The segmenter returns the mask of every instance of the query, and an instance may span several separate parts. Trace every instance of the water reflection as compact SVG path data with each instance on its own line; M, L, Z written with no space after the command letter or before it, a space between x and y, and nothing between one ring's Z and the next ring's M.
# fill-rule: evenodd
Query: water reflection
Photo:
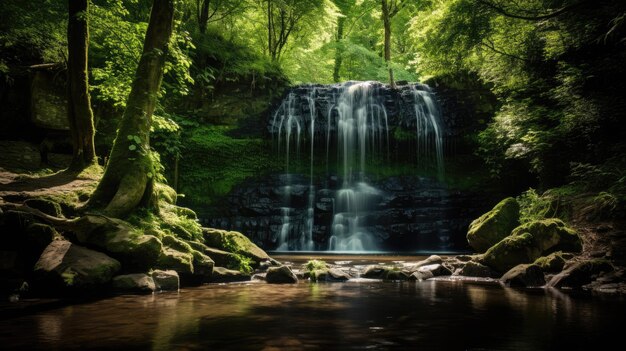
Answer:
M127 348L160 350L183 349L257 350L339 350L362 349L383 350L428 349L489 349L512 350L565 349L598 349L604 343L614 341L621 342L621 329L626 321L624 300L573 297L554 290L523 291L498 286L455 281L391 282L358 281L360 282L310 284L305 282L287 286L274 286L261 283L222 285L214 285L149 296L120 296L96 302L68 307L23 317L0 321L0 345L7 349L92 349Z

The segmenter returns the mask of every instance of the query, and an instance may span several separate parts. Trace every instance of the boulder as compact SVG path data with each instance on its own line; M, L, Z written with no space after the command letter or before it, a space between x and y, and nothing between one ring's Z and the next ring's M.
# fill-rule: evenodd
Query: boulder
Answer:
M429 265L423 266L419 268L417 272L426 273L424 272L429 272L434 276L447 276L452 274L452 272L447 268L441 264L431 264Z
M25 234L25 238L29 245L40 250L42 250L50 244L53 240L61 238L60 234L52 227L48 225L40 223L31 223L26 229Z
M390 269L388 270L387 270L386 274L383 279L385 280L396 281L400 281L409 280L410 274L407 272L399 270Z
M207 228L202 229L204 239L207 246L215 248L247 257L253 260L257 264L270 258L266 252L253 243L244 235L238 232Z
M513 268L503 275L500 282L512 287L539 287L545 285L545 279L543 271L540 266L533 264L522 264Z
M161 255L158 261L156 266L161 269L170 270L174 270L180 275L193 275L194 269L193 262L194 258L192 254L187 252L182 252L168 247L164 247Z
M567 268L563 271L552 278L547 286L560 288L564 287L573 288L579 288L590 283L600 276L603 273L613 272L614 268L609 261L602 259L592 259L584 261L577 262Z
M388 269L389 268L377 265L371 265L367 267L366 267L364 271L361 275L362 278L375 279L384 279L385 276Z
M213 269L212 277L211 275L209 282L214 283L225 283L234 282L247 281L251 280L251 275L243 273L239 271L216 266Z
M480 262L500 272L505 272L518 265L525 263L531 263L542 255L542 251L535 244L532 235L528 233L525 233L520 235L507 237L489 249L480 260Z
M267 271L266 278L266 282L272 284L298 283L298 279L291 269L287 266L283 266L277 267L270 267Z
M534 264L542 268L543 271L547 273L557 273L562 271L565 264L567 260L573 258L573 255L569 253L563 253L561 250L556 252L549 254L551 255L541 257L534 261Z
M537 220L520 225L512 231L511 235L516 236L526 233L531 234L537 247L544 253L560 250L566 252L580 252L582 249L582 243L576 231L568 226L561 220L557 218L549 218L547 219Z
M164 247L170 249L165 251L167 258L161 258L159 268L172 268L183 275L187 275L191 274L200 277L200 283L204 277L206 281L210 277L214 266L214 262L211 258L199 251L194 249L189 242L175 237L171 235L165 235L162 240ZM172 263L172 267L168 267L166 263L168 260ZM200 248L202 244L196 243L192 245ZM191 257L191 267L187 266L189 262L188 257Z
M40 278L43 283L48 283L53 285L53 287L87 289L95 288L110 282L113 276L121 267L120 263L116 260L102 253L85 248L64 240L55 240L46 247L34 268L36 276Z
M120 275L113 278L112 282L112 286L114 290L118 292L129 293L151 293L156 290L156 286L154 281L152 277L146 274L140 273L142 274L132 274Z
M180 281L179 276L177 272L173 270L153 270L150 275L154 282L157 290L170 291L175 291L179 290L180 285Z
M481 253L486 251L495 244L499 242L510 234L513 229L519 225L519 205L514 198L510 197L501 201L491 210L472 222L469 227L467 235L467 239L470 246L478 252Z
M583 248L579 237L575 231L564 224L560 219L550 218L526 223L514 229L510 236L504 239L493 246L486 252L480 260L483 263L500 272L505 272L520 264L531 263L542 256L549 254L557 250L570 251L574 251L578 252Z
M340 282L349 280L351 277L348 273L340 269L334 268L330 268L318 276L318 280L321 280L331 282Z
M468 261L463 267L456 271L455 270L455 275L470 277L491 278L498 277L499 274L489 267L474 261Z
M98 248L120 261L124 264L125 269L134 269L138 271L146 271L155 266L161 255L162 247L162 243L157 237L150 235L146 235L126 222L121 220L97 215L85 215L78 220L74 230L78 241L83 244Z

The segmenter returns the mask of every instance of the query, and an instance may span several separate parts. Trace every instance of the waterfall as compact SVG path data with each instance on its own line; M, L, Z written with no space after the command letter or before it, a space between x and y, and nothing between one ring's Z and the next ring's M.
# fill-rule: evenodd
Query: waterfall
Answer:
M368 181L368 166L382 162L388 163L390 159L390 125L398 129L402 125L414 125L417 165L426 167L433 163L436 165L437 180L442 181L444 176L443 157L443 131L441 117L433 94L426 85L406 85L402 91L407 101L403 102L390 98L389 88L377 82L347 82L330 86L300 86L291 90L274 113L270 125L270 132L277 145L277 152L285 160L285 171L283 193L282 223L277 238L278 250L301 250L362 251L379 249L375 233L371 233L368 213L373 210L384 194ZM332 191L332 219L326 245L316 245L314 240L317 196L315 184L320 184L316 180L316 160L318 166L323 165L327 176L336 171L337 184ZM303 174L303 160L308 157L308 185L306 193L306 210L297 210L292 197L293 186L291 173L296 167ZM308 155L300 155L301 141L308 138ZM390 118L390 108L394 121Z

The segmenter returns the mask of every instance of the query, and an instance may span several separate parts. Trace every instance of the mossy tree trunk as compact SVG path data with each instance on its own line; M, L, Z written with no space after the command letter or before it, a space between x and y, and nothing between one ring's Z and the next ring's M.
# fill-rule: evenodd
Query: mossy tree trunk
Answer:
M94 136L95 132L88 85L87 61L89 40L88 19L88 0L68 0L68 11L69 15L67 36L68 40L68 116L73 148L73 157L70 169L81 169L95 162L96 157L94 143Z
M174 6L172 0L154 0L142 53L124 113L105 173L87 204L87 208L100 210L106 215L119 218L125 217L138 207L150 207L155 202L153 195L154 172L149 143L151 121L162 79L166 52L172 31Z

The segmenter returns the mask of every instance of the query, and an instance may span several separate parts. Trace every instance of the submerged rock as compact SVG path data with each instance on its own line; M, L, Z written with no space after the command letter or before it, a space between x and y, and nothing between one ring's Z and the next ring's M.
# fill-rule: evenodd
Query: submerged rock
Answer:
M267 271L266 278L266 282L272 284L283 284L296 283L298 282L298 278L288 266L283 266L277 267L270 267Z
M175 291L179 290L180 286L180 281L179 276L177 272L173 270L154 270L150 274L155 284L157 290L170 291Z
M396 267L389 267L376 265L372 265L367 267L360 277L372 279L395 280L408 280L410 276L410 272L403 271Z
M532 264L522 264L513 268L503 275L500 280L505 284L512 287L539 287L545 285L545 279L543 271L538 265Z
M482 253L486 251L491 247L509 235L514 228L519 225L519 205L514 198L510 197L503 200L499 203L491 210L472 222L469 227L467 235L467 239L470 246L478 252Z
M251 275L247 274L241 272L236 270L232 270L222 267L218 267L214 267L212 275L209 281L212 283L223 283L232 282L247 281L251 280Z
M35 265L34 269L36 274L44 285L50 284L54 287L88 289L99 287L109 282L121 266L119 262L103 253L84 248L64 240L56 240L48 245ZM49 288L45 286L42 288Z
M154 281L152 277L146 274L141 273L137 274L132 274L120 275L113 278L112 285L113 289L118 292L139 293L151 293L156 290L156 286Z

